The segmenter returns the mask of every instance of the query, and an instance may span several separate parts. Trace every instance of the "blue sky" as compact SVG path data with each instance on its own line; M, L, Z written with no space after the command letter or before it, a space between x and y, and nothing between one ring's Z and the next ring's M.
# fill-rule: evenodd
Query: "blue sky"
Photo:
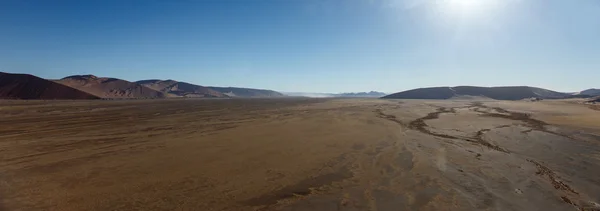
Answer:
M330 92L375 91L394 92L429 86L478 85L482 86L527 85L565 91L575 91L600 86L600 0L306 0L236 0L156 1L148 0L58 1L2 0L0 4L0 71L32 74L47 78L59 78L75 74L90 74L120 78L132 81L147 79L171 79L205 85L265 88L281 91L314 92Z

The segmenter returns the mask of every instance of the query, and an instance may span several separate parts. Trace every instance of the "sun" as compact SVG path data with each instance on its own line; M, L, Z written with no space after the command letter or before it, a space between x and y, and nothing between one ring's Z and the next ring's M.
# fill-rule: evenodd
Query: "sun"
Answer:
M482 2L486 1L484 0L447 0L448 4L452 7L454 7L457 9L474 9L480 6L481 6Z
M487 12L494 9L495 1L499 0L438 0L438 6L448 14L454 16L459 16L465 18L465 17L472 18L483 15Z

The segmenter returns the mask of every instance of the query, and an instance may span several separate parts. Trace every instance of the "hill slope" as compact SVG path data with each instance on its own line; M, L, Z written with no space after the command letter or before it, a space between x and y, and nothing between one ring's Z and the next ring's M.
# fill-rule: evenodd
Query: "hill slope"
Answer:
M206 87L215 90L224 94L230 97L244 97L255 98L276 97L283 97L286 96L278 92L270 90L256 89L247 88L227 87Z
M582 91L576 94L583 95L596 96L600 96L600 89L589 89Z
M171 80L143 80L135 82L140 85L165 93L170 94L170 96L189 97L228 97L222 93L209 88L193 84Z
M342 97L359 98L377 98L385 96L386 94L381 92L371 91L370 92L366 92L348 93L344 93L333 95L336 97Z
M57 83L31 75L25 74L13 74L0 72L0 98L5 99L99 99L98 97L76 89Z
M521 86L503 87L485 87L463 86L456 87L439 87L415 89L384 96L385 99L449 99L454 97L467 96L477 96L500 100L519 100L529 98L563 98L568 96L568 94L534 87Z
M102 98L164 98L166 94L138 84L123 80L114 78L101 78L91 75L74 75L76 76L71 76L55 81L57 82L80 90Z
M332 93L317 93L295 92L290 92L282 93L288 96L297 97L301 97L322 98L334 98L338 97L343 98L377 98L385 96L386 94L381 92L372 91L368 92L363 92L341 93L336 94Z

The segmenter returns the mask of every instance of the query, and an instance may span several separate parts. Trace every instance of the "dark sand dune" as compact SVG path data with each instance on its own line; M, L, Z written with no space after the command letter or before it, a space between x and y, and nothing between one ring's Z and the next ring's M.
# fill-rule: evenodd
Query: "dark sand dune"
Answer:
M423 88L415 89L397 93L391 94L381 98L388 99L449 99L455 96L457 94L449 87L434 87L430 88Z
M76 89L38 77L26 74L13 74L0 72L0 99L98 99L98 97Z
M183 82L179 82L172 80L143 80L141 81L137 81L136 83L147 87L155 90L170 94L171 96L188 97L228 97L222 93L206 87L188 83Z
M577 94L581 95L598 96L600 96L600 89L588 89L583 91L582 91Z
M519 100L529 98L544 98L548 99L564 98L570 96L567 94L553 91L534 87L521 86L507 87L485 87L463 86L456 87L445 87L423 88L406 91L384 96L385 99L448 99L461 96L473 96L484 97L499 100Z
M123 80L114 78L102 78L91 75L74 75L76 76L71 76L55 81L55 82L72 87L102 98L164 98L166 94L138 84Z

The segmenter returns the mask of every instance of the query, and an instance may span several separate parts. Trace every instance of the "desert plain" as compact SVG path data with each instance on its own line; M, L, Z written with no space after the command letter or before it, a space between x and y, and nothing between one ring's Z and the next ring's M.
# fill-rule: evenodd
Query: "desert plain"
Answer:
M600 210L600 110L596 107L568 100L520 101L472 100L415 100L282 98L278 99L212 99L49 101L0 101L0 210L315 210L371 210Z

